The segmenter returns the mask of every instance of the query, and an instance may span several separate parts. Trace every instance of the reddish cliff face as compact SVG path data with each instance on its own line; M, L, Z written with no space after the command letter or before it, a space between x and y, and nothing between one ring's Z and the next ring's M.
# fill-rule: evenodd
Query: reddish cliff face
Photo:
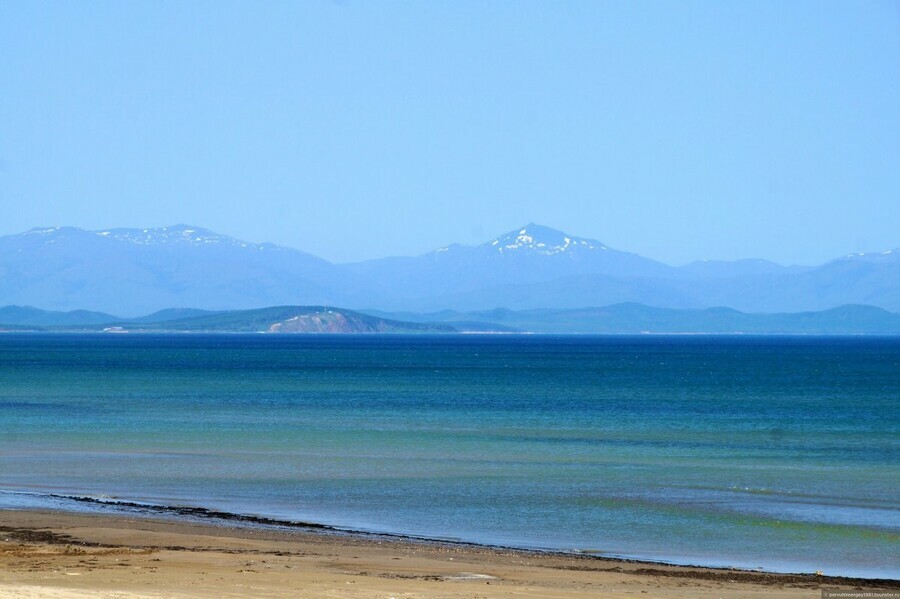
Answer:
M269 332L276 333L354 333L387 332L394 330L389 324L383 321L368 322L356 317L333 311L323 311L310 314L301 315L273 324L269 328Z

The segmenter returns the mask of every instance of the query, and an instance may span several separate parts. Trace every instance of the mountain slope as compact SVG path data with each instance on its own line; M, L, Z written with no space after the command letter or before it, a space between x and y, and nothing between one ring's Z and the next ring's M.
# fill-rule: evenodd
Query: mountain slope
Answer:
M0 238L0 303L37 305L45 308L60 309L80 307L126 315L138 314L171 307L193 307L220 309L288 303L330 303L341 298L339 281L344 277L330 263L306 253L269 244L251 244L199 228L182 225L155 229L120 229L105 231L88 231L72 228L37 229L18 235Z
M457 331L452 325L407 322L364 314L350 310L323 306L277 306L260 309L229 311L153 323L123 323L119 326L124 330L147 331L209 332L319 333L451 333Z
M46 311L29 306L5 306L0 308L0 324L7 325L38 326L58 326L97 325L116 321L117 317L104 313L79 310L66 312Z
M417 257L389 258L345 265L344 269L365 283L383 305L404 305L421 304L423 299L463 294L504 285L524 285L547 282L564 277L590 274L635 277L664 276L672 271L672 267L632 254L610 249L599 241L571 236L550 228L530 224L477 246L451 245Z
M392 311L477 310L505 307L517 309L574 308L632 302L664 308L703 308L725 306L747 312L791 312L829 309L846 304L866 304L900 312L900 251L845 256L817 267L783 266L762 260L704 261L677 268L546 227L530 223L476 246L451 245L420 256L391 258L336 265L301 251L265 243L251 243L192 226L92 231L62 227L38 229L0 238L0 304L31 305L59 311L85 309L128 317L170 308L216 311L278 305L335 305Z
M635 303L624 303L604 307L558 310L551 309L519 310L500 309L487 311L459 312L447 311L427 314L401 313L381 315L415 321L443 322L453 325L459 322L487 322L538 333L622 334L656 333L661 334L758 334L829 335L900 335L900 315L869 306L847 305L823 311L773 314L746 313L728 308L715 308L678 310L653 307Z
M702 298L706 305L726 305L740 310L760 312L787 312L824 310L847 304L862 304L876 306L892 311L900 311L900 251L892 251L873 255L853 255L831 261L818 267L795 271L784 270L780 272L693 281L696 297Z
M32 330L85 332L107 330L116 332L339 333L413 333L514 332L601 334L676 333L748 334L900 335L900 315L869 306L843 306L825 311L782 314L752 314L724 308L674 310L633 303L624 303L595 308L518 310L500 309L467 312L449 311L426 313L409 313L360 312L326 306L280 306L258 309L184 315L194 310L172 310L128 320L115 320L109 315L80 311L67 313L47 312L32 308L10 307L0 308L0 330Z

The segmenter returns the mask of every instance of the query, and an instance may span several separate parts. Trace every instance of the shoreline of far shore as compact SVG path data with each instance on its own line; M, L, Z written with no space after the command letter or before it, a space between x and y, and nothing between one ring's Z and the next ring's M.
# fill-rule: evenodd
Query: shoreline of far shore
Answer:
M131 514L89 514L44 510L0 510L0 595L15 597L156 597L160 596L385 597L622 597L643 594L658 597L807 597L822 590L866 591L885 590L900 598L900 581L797 574L779 574L747 570L681 566L580 554L556 553L303 528L288 530L271 527L229 526L227 521L207 522L183 521Z

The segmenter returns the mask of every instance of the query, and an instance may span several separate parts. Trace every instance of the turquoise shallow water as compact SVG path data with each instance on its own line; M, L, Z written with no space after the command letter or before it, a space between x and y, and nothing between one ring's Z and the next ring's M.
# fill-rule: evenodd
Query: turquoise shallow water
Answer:
M536 548L575 550L682 563L900 578L900 339L842 338L463 336L65 335L0 335L0 490L38 492L34 495L0 493L0 507L37 505L43 493L109 496L164 505L188 505L376 531Z

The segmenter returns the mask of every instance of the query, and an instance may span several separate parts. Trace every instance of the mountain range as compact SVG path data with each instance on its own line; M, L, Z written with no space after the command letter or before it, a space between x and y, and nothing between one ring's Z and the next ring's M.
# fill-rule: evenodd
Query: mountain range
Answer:
M514 310L505 309L471 312L443 311L435 313L365 313L327 306L280 306L258 309L225 311L165 310L141 317L124 319L107 314L85 311L55 312L12 306L0 307L0 331L148 333L442 333L477 333L630 334L652 333L660 334L706 333L711 334L868 335L900 335L900 315L870 306L844 306L825 311L784 314L748 314L726 308L711 308L702 310L655 308L639 304L617 304L601 308Z
M159 228L89 231L72 227L37 228L24 233L0 237L0 304L28 305L49 310L86 310L131 317L164 309L234 310L279 305L319 305L388 312L481 311L503 308L520 311L541 309L570 310L631 302L656 308L701 310L722 307L744 312L779 313L829 310L847 304L869 305L893 312L900 312L900 249L870 254L850 254L816 266L784 266L764 260L704 261L676 267L543 226L529 224L475 246L450 245L416 257L394 257L338 265L305 252L268 243L250 243L198 227L180 225Z

